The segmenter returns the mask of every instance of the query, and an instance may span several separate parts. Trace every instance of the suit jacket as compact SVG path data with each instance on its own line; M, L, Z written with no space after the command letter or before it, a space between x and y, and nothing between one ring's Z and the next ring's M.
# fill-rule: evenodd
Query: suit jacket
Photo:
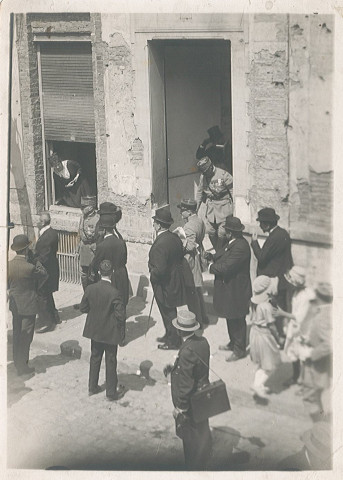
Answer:
M48 278L46 271L38 261L35 266L28 262L24 256L17 255L8 263L8 283L10 303L10 310L15 314L33 316L38 312L37 297L36 288L37 290L37 281Z
M38 260L45 268L48 274L48 278L42 288L46 293L50 293L58 290L59 286L59 265L58 260L56 255L58 248L58 236L57 231L50 227L39 237L36 243L34 256L34 260L37 261Z
M172 400L175 407L189 412L190 406L190 399L193 393L199 388L209 383L209 366L210 348L206 338L193 335L184 341L181 346L176 360L171 373L171 388ZM202 361L206 364L205 366Z
M267 238L262 248L260 246L257 240L251 242L251 246L258 261L257 271L257 275L265 275L271 277L280 277L279 287L286 287L286 281L283 276L293 265L290 236L286 230L278 226L276 227Z
M211 178L208 182L207 177L202 174L200 177L199 184L197 190L196 199L198 208L203 201L206 205L205 215L208 221L214 223L220 223L225 221L226 217L232 215L233 211L232 193L233 183L233 178L228 172L220 168L215 167L213 176Z
M117 288L121 295L125 306L127 305L129 297L129 280L126 267L127 259L127 249L125 241L121 237L113 235L109 235L101 242L97 245L94 258L92 262L91 268L95 273L99 271L99 267L102 260L110 260L114 269L112 280L113 285Z
M191 279L193 280L188 264L184 258L183 246L181 241L177 235L167 230L158 235L153 244L149 252L149 261L148 263L150 275L150 279L156 298L167 307L175 307L187 304L186 295L186 285L184 269L188 268Z
M193 275L194 281L196 287L201 287L203 282L202 276L202 272L201 257L200 253L203 248L202 244L205 234L205 226L203 221L195 214L190 216L184 226L184 230L186 235L186 240L184 244L185 257L189 265Z
M214 258L214 262L210 267L210 273L215 274L213 303L215 311L218 315L226 318L234 319L244 317L249 311L250 300L252 293L250 275L250 262L251 256L249 244L244 237L238 237L231 243L226 245L215 254Z
M108 281L100 280L100 281L87 287L80 304L80 311L87 314L86 322L83 333L84 337L92 339L96 341L114 345L117 345L123 342L125 337L125 329L126 313L122 298L118 290Z

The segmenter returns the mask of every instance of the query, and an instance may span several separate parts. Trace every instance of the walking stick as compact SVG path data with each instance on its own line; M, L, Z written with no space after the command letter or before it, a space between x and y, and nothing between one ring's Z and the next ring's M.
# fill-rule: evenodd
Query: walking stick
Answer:
M153 297L151 303L148 319L147 324L147 328L145 334L145 338L146 336L146 335L149 329L149 325L152 311L152 309L155 297L155 294L153 294Z

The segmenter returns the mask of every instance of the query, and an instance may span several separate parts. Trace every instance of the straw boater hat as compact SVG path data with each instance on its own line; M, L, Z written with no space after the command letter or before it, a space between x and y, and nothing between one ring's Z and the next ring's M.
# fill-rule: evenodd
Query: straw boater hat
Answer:
M25 234L21 234L19 235L18 235L13 238L13 242L11 246L11 249L16 252L22 250L23 250L27 247L32 243Z
M155 214L152 218L156 221L168 225L172 225L174 222L173 218L172 218L169 205L166 205L157 209L156 208Z
M306 279L306 272L304 268L299 266L293 266L288 272L284 274L285 280L286 278L287 282L296 287L301 287L305 285Z
M180 310L177 314L177 318L175 318L172 322L175 328L179 330L192 332L197 330L200 328L200 324L197 322L195 314L187 310Z
M186 210L190 211L195 212L197 207L197 203L195 200L189 199L182 199L180 203L176 206L181 210Z
M270 299L268 294L272 291L273 285L272 278L262 275L257 277L254 281L252 285L253 293L251 300L254 304L258 304L266 302Z

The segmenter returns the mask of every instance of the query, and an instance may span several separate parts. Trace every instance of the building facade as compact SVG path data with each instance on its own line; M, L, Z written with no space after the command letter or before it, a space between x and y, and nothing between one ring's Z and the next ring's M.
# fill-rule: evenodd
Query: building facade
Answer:
M59 202L58 187L47 158L54 152L79 163L99 203L110 200L122 207L123 216L118 228L127 241L129 254L128 265L130 271L140 274L147 273L147 256L153 237L151 216L155 206L170 203L174 219L178 219L177 204L182 197L193 197L198 180L195 153L211 126L219 124L228 147L234 183L235 215L242 218L248 237L256 226L256 213L261 207L272 206L281 217L280 224L291 233L295 263L308 267L310 280L330 279L333 174L332 157L332 97L334 17L329 15L215 14L147 14L32 13L15 15L13 33L11 141L10 156L10 216L15 225L11 235L24 231L33 239L39 211L50 209L53 226L61 232L61 254L74 255L77 242L77 232L81 210Z

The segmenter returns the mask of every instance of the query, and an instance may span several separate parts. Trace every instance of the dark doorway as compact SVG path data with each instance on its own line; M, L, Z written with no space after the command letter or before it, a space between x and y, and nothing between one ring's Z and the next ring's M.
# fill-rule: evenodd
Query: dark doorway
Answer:
M156 204L170 203L172 214L176 220L179 216L176 206L182 197L193 198L199 178L196 163L196 152L199 145L208 135L206 130L217 124L223 132L227 153L227 169L232 173L232 126L231 103L231 73L230 42L222 40L161 40L149 42L150 62L150 95L152 123L153 193Z

